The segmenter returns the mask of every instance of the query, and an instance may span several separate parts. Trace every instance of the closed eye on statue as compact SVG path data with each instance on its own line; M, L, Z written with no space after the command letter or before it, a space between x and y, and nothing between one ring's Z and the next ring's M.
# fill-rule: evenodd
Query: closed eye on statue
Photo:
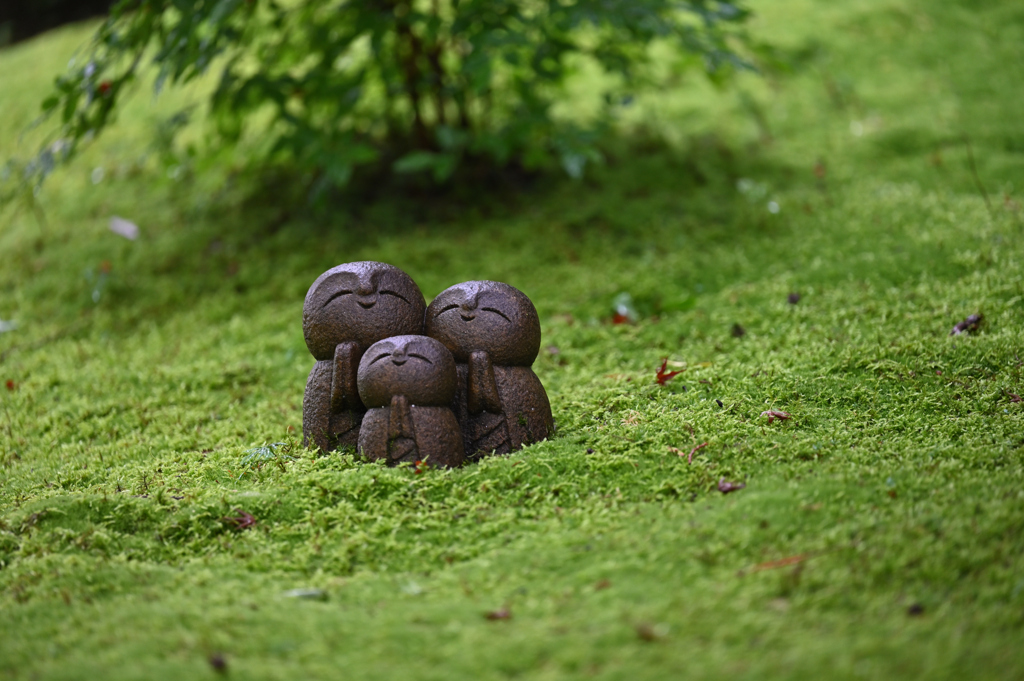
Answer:
M391 356L391 353L382 353L373 359L370 363L370 365L371 365L381 360Z
M489 307L484 307L480 310L491 312L497 314L502 317L507 321L511 323L511 321L508 316L499 310L495 308Z
M351 290L340 290L331 295L328 299L322 306L322 308L325 307L337 298L345 295L349 295L353 293Z
M435 316L438 316L448 311L459 309L461 305L456 303L457 304L451 304L446 306L439 311Z
M382 289L378 292L383 295L390 295L398 298L402 300L407 304L409 304L409 300L406 297L395 291L384 289Z
M425 356L415 353L409 352L411 353L407 353L409 357L414 357L422 360L432 365L432 361Z

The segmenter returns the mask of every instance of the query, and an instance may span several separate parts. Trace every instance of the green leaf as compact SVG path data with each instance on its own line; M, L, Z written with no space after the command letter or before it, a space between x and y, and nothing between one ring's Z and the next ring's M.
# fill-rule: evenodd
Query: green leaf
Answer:
M392 166L394 171L400 173L415 173L433 169L438 163L441 155L433 152L417 151L409 154L395 161Z
M392 167L395 172L408 174L420 172L431 171L434 180L439 183L443 182L449 178L458 166L459 156L453 153L439 153L419 151L407 155L397 160Z

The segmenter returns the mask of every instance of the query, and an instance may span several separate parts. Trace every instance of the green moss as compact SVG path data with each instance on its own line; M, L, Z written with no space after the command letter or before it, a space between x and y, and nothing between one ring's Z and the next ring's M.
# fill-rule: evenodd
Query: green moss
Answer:
M138 161L156 116L143 96L126 112L120 136L103 139L44 189L45 229L28 212L8 213L0 237L0 319L18 321L18 330L0 334L0 669L17 678L166 678L215 674L207 658L222 652L231 673L247 678L399 678L671 678L854 677L1020 678L1024 593L1024 447L1020 340L1024 331L1024 160L1016 147L1023 31L1017 4L808 2L764 3L754 29L799 59L790 70L742 82L747 97L713 96L699 84L639 104L622 125L634 132L583 184L555 179L501 199L377 200L326 217L284 216L272 201L241 200L253 187L224 164L172 180L153 157ZM302 388L311 363L300 331L301 300L311 280L330 265L356 259L382 259L407 269L428 296L469 277L506 280L532 296L541 315L545 340L535 368L548 390L559 430L550 440L455 471L388 469L342 454L320 458L299 446ZM49 75L59 69L88 30L76 27L0 52L0 151L11 154ZM641 321L611 326L613 300L628 292ZM106 231L112 214L137 221L143 235L132 243ZM953 324L980 310L987 321L977 334L948 337ZM653 381L664 356L686 371L662 387ZM721 478L747 485L726 497L716 490ZM289 445L258 457L249 450L276 441ZM325 593L315 600L287 596L300 587ZM254 515L255 527L236 529L239 510ZM787 411L793 418L768 424L767 409ZM155 104L169 112L191 94ZM485 618L504 607L512 619Z

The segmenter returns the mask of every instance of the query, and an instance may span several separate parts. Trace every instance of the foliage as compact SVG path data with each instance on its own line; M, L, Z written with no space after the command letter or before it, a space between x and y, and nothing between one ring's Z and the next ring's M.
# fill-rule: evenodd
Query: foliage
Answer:
M617 107L632 102L633 93L654 85L651 52L657 43L677 48L657 71L674 75L700 61L717 80L748 64L734 52L747 11L737 4L720 0L525 0L121 0L97 32L87 56L76 60L43 103L44 114L60 121L57 137L21 172L37 185L55 166L111 124L121 100L150 62L156 71L155 90L189 82L212 70L221 72L209 105L222 140L235 143L247 126L267 140L267 156L314 173L316 187L345 184L357 168L382 162L398 173L430 172L438 182L447 179L462 162L534 167L558 160L570 175L580 176L587 162L597 157L595 141ZM603 87L601 111L587 120L556 115L555 106L570 75L588 64L611 76Z

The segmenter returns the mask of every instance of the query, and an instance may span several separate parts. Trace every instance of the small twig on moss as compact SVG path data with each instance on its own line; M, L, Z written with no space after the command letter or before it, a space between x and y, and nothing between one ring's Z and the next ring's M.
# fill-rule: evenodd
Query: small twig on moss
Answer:
M688 463L692 464L692 459L694 454L701 449L709 445L709 442L705 442L696 446L691 449L688 455L685 454L684 451L672 446L667 447L669 450L675 453L681 458L687 455Z
M988 195L979 177L977 170L970 140L968 135L964 134L963 138L966 148L969 167L974 181L977 188L981 194L986 205L991 215L994 216L994 211Z
M757 572L779 568L804 562L815 555L811 553L804 553L776 560L763 562L756 565L750 568L749 572Z

